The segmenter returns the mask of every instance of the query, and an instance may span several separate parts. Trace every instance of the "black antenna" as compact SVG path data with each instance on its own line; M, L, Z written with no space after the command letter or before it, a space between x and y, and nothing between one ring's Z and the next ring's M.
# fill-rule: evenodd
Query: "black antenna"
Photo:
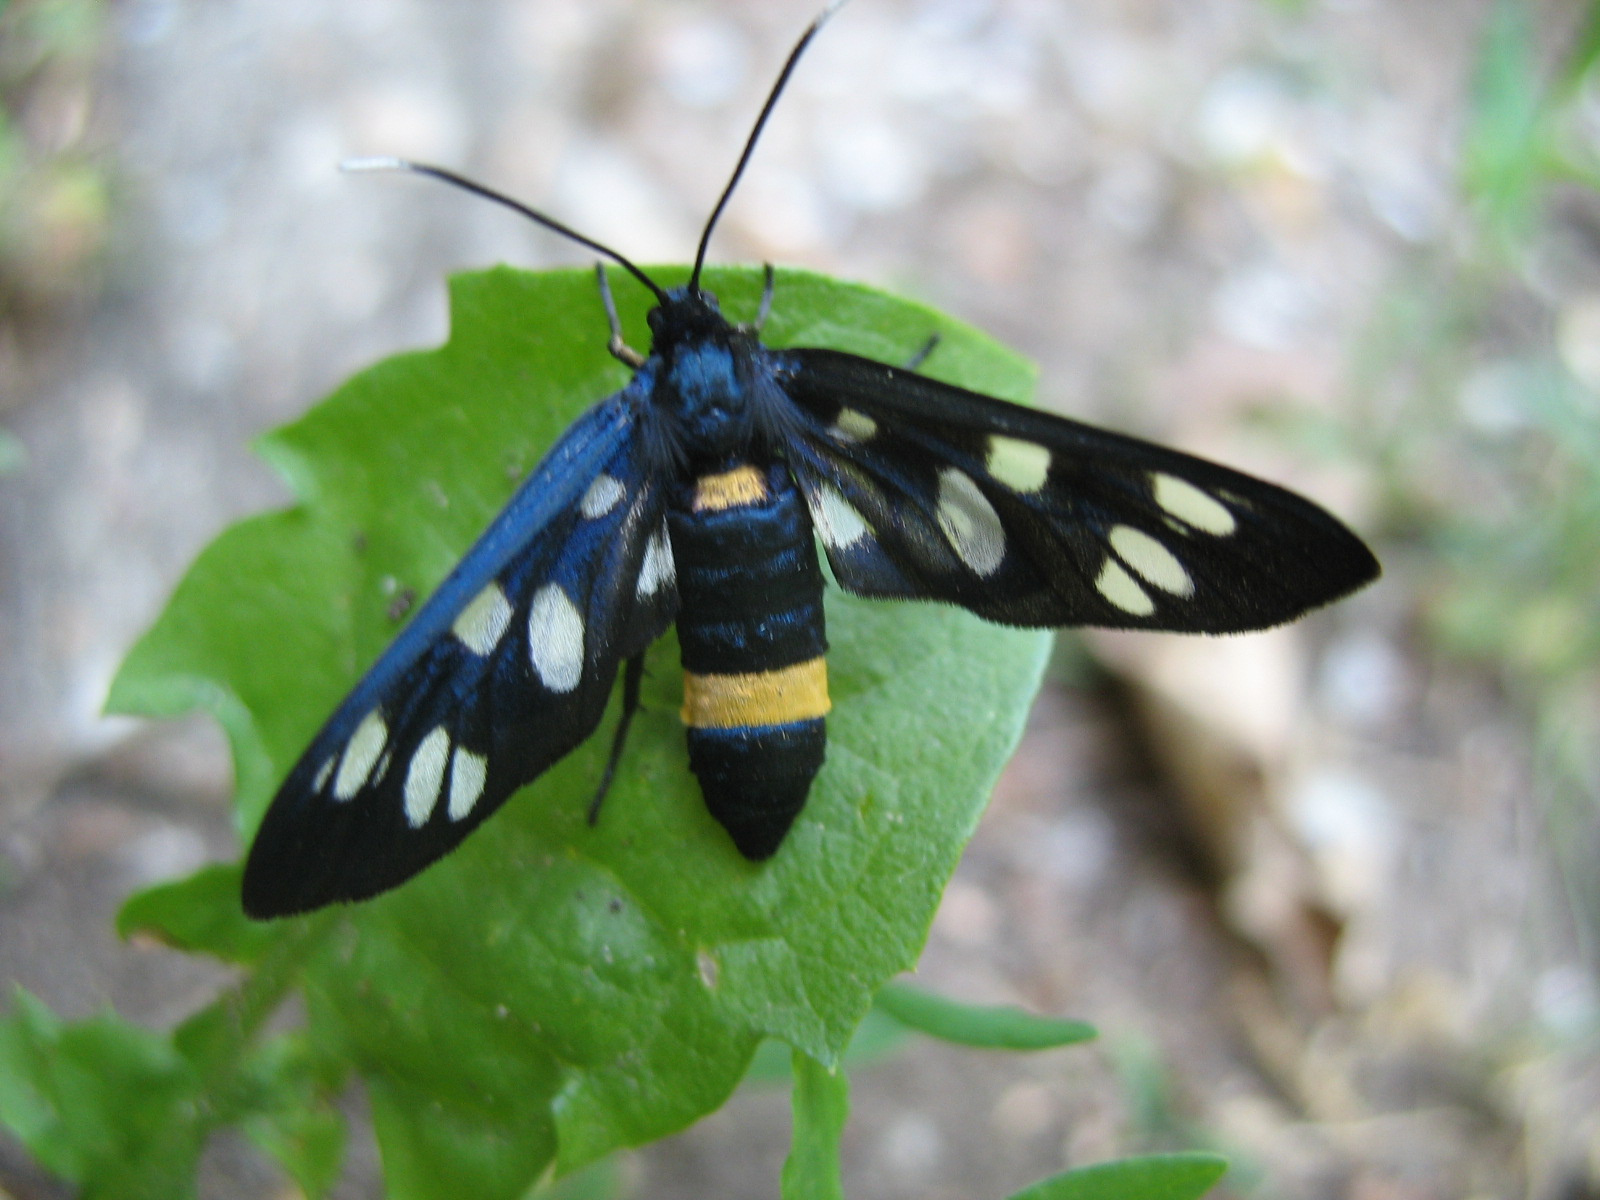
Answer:
M636 265L616 251L581 234L560 222L522 203L445 168L392 157L349 158L340 164L342 170L354 172L373 171L403 171L435 178L502 205L579 244L611 259L631 273L663 303L667 300L666 292Z
M613 260L640 281L662 304L668 300L666 292L639 267L618 252L523 203L443 167L387 156L350 158L341 162L341 169L352 172L401 171L435 178L511 209L554 232ZM804 31L791 51L756 120L732 174L711 213L699 241L687 290L698 296L699 282L711 235L745 169L767 121L803 53L817 32L847 0L832 0Z
M832 0L807 28L791 51L758 116L732 174L706 224L698 245L688 286L689 293L699 294L699 281L712 232L742 175L765 125L802 54L822 26L843 4L846 0Z

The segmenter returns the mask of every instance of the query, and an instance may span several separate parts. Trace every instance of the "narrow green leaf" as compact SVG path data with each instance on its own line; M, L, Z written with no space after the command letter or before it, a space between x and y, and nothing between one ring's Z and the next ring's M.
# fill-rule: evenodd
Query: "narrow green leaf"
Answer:
M974 1047L1019 1050L1035 1050L1053 1048L1094 1039L1098 1035L1094 1027L1080 1021L1041 1017L1010 1006L982 1006L965 1004L900 983L890 983L879 991L876 1002L879 1009L911 1029L951 1042Z
M1036 1183L1014 1194L1008 1200L1197 1200L1212 1188L1228 1170L1226 1159L1198 1152L1127 1159L1076 1169Z
M50 1099L39 1060L61 1035L62 1023L47 1008L29 994L19 989L14 996L16 1012L0 1020L0 1090L0 1121L22 1141L35 1149L48 1138L52 1119ZM70 1164L58 1163L55 1169L64 1170Z
M841 1139L849 1108L849 1081L842 1070L829 1068L797 1050L792 1057L793 1085L793 1141L782 1171L780 1195L786 1200L843 1200L841 1169Z
M622 1200L634 1193L627 1184L623 1166L616 1157L604 1159L540 1188L536 1194L538 1200Z
M840 1059L840 1066L854 1069L887 1057L905 1045L912 1035L906 1026L890 1017L874 1005L853 1032L850 1040ZM743 1082L758 1085L789 1083L792 1078L789 1048L777 1040L765 1040L757 1049Z

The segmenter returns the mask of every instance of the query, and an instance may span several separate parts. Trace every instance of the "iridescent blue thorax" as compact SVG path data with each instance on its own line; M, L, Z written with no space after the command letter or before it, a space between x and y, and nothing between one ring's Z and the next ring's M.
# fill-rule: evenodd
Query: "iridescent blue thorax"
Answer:
M698 462L718 462L748 450L754 435L755 416L752 412L753 361L760 345L753 333L730 323L722 314L714 294L680 287L668 290L665 301L648 315L652 336L650 360L658 365L653 376L653 398L659 410L678 425L679 443L693 447Z

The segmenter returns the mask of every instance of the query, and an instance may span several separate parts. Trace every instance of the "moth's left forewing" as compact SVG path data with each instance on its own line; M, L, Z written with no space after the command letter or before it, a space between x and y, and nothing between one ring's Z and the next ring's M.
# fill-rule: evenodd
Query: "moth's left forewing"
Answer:
M1083 625L1213 633L1266 629L1346 594L1377 577L1377 562L1361 541L1319 507L1281 487L1170 449L988 397L836 350L800 349L779 352L781 385L803 415L804 430L790 456L840 586L863 595L944 600L1005 623L1035 626Z
M256 917L279 916L375 894L404 881L450 851L518 788L548 768L594 731L623 660L641 651L668 626L677 607L672 562L664 531L665 495L644 440L636 435L625 395L599 406L572 428L327 721L283 782L254 839L244 879L245 910Z

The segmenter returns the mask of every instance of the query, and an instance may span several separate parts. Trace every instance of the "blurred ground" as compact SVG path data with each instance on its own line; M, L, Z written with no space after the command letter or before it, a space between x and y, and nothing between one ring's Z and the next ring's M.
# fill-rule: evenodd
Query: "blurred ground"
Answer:
M1380 586L1289 631L1223 642L1096 637L1064 644L1056 677L946 899L919 976L949 994L1087 1018L1106 1032L1099 1047L1011 1059L920 1044L856 1075L846 1181L853 1198L1000 1196L1053 1170L1127 1152L1213 1146L1235 1158L1232 1194L1303 1200L1600 1196L1600 1069L1592 914L1594 809L1563 808L1548 749L1593 744L1600 691L1575 667L1552 705L1520 685L1550 676L1465 663L1438 612L1477 614L1485 643L1576 646L1594 611L1498 608L1458 585L1463 571L1552 599L1528 564L1464 557L1437 517L1483 499L1521 523L1517 492L1458 449L1537 457L1510 367L1546 361L1591 386L1600 372L1600 261L1594 192L1571 188L1498 267L1477 263L1462 179L1472 74L1492 25L1488 0L1080 0L854 0L822 37L792 85L712 250L718 260L780 260L902 289L986 328L1040 361L1042 403L1221 458L1306 491L1376 538L1387 572ZM376 357L444 337L444 274L468 266L585 261L497 210L423 183L339 176L341 156L388 152L446 163L528 199L643 262L685 259L777 65L816 5L548 0L494 3L127 0L91 14L95 33L69 69L22 88L21 133L91 160L104 175L108 216L81 205L10 279L0 357L0 417L27 457L0 479L0 970L70 1017L107 1004L149 1023L170 1023L208 997L217 973L163 952L114 942L109 922L128 890L235 853L221 736L199 721L149 728L96 716L114 666L200 547L233 519L286 500L246 444ZM637 1155L624 1169L638 1196L771 1195L788 1136L784 1097L752 1091L693 1131ZM212 1155L207 1196L279 1196L283 1185L237 1145ZM1536 62L1557 64L1582 20L1578 5L1533 6ZM371 1148L359 1148L343 1195L375 1195ZM1575 96L1575 136L1593 141L1596 102ZM0 1184L22 1190L10 1146Z

